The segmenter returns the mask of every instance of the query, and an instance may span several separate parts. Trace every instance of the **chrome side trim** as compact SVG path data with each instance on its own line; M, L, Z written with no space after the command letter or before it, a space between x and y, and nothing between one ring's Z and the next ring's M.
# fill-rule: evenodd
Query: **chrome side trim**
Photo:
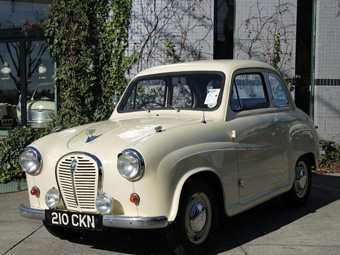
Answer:
M22 217L28 218L32 219L45 220L45 210L37 209L26 207L23 205L22 204L19 208L19 212Z
M169 224L168 220L166 216L150 217L124 217L120 216L104 215L103 218L103 227L113 228L136 229L153 229L164 228L168 226ZM45 220L45 210L30 208L23 205L19 206L19 212L21 216L32 219Z
M129 229L152 229L165 228L169 224L168 220L166 216L150 217L125 217L108 215L104 215L103 218L103 226L108 227L120 228Z

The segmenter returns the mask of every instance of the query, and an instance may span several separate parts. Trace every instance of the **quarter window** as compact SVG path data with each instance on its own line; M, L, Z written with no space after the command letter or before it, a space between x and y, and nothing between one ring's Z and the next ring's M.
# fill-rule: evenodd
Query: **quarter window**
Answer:
M265 108L269 106L269 103L263 80L262 75L258 74L242 74L235 76L234 80L231 101L231 106L232 110L236 111L252 109Z
M269 80L270 84L274 99L274 103L276 106L283 107L288 105L289 103L287 95L283 85L279 78L272 74L269 74Z

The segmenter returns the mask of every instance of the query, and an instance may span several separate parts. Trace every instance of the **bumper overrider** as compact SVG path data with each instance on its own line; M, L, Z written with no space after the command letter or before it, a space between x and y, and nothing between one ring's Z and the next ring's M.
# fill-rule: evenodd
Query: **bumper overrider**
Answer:
M165 228L169 223L167 217L163 216L153 217L127 217L107 215L103 215L103 227L113 228L136 229L152 229ZM45 210L26 207L25 205L21 205L19 208L20 215L26 218L42 220L45 221Z

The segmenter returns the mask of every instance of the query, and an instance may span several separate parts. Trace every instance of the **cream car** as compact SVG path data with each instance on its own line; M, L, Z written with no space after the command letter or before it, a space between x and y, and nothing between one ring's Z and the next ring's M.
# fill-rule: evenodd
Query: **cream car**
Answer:
M95 231L106 231L111 228L128 229L163 229L170 246L175 254L199 254L205 251L214 238L222 214L233 216L281 194L290 205L301 206L308 200L311 187L311 168L319 166L318 140L314 125L307 115L296 107L281 76L270 65L253 61L219 60L177 64L152 68L141 72L132 80L109 120L69 129L42 138L23 150L20 157L21 168L26 172L29 189L30 206L20 205L20 214L25 217L42 220L49 231L59 237L70 237L80 232Z
M27 122L31 127L38 128L43 128L47 126L51 122L55 116L54 88L53 84L50 81L45 83L40 83L34 91L31 99L27 101ZM21 100L19 97L19 102L17 106L17 113L18 117L17 122L21 124Z

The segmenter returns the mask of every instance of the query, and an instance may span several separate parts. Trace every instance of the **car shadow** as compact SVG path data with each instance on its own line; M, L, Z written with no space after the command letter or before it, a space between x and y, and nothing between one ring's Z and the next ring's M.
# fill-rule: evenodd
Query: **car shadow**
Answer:
M244 244L275 231L301 218L314 213L319 209L326 206L331 203L340 199L340 176L318 175L313 175L313 183L310 197L306 205L300 208L291 208L287 207L280 197L275 198L246 212L229 218L225 217L221 222L219 231L212 246L206 254L216 254L225 252L238 247ZM127 231L122 230L112 236L104 235L93 235L86 236L81 239L72 240L72 242L79 243L90 246L93 249L105 250L115 252L130 254L171 254L165 239L160 231Z

